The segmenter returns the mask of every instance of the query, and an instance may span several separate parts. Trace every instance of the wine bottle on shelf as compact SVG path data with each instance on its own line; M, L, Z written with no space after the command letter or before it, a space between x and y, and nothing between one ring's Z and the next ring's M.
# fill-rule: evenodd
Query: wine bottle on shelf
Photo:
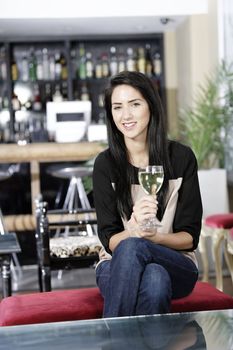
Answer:
M2 104L2 110L8 110L9 108L9 101L8 97L7 92L6 90L3 91Z
M148 77L151 77L153 73L153 68L151 54L151 46L150 44L146 44L146 73Z
M15 132L14 136L14 140L17 144L22 145L23 145L27 144L30 140L29 133L29 127L27 122L25 121L21 121L19 122L15 122L14 125Z
M137 66L137 70L142 73L145 74L146 72L146 64L145 51L143 47L139 47L138 50Z
M47 48L43 48L42 52L43 56L43 79L48 80L50 79L49 67L48 50Z
M103 52L105 53L102 53L101 59L102 65L102 77L105 78L109 76L109 64L108 57L107 53Z
M113 45L110 49L110 74L113 75L117 74L118 70L118 65L116 53L116 47L114 46Z
M134 57L134 52L132 48L130 46L127 50L127 56L126 65L126 69L129 71L136 71L136 61Z
M63 97L61 93L59 84L56 84L55 86L55 90L53 95L52 98L53 102L61 102L63 101Z
M52 100L52 94L51 85L50 83L46 83L45 86L45 95L43 101L43 106L45 110L46 108L46 106L47 102L51 102Z
M154 56L153 63L153 69L155 76L160 76L162 73L162 67L161 56L159 52L156 52Z
M63 81L62 84L61 88L61 92L63 99L63 101L67 101L68 99L68 86L66 81Z
M29 80L29 66L28 59L26 55L26 52L22 59L21 68L20 76L21 80L26 82L27 81Z
M37 64L36 59L33 48L30 50L29 61L29 79L32 81L36 81L37 79Z
M12 107L14 111L20 110L21 109L21 105L18 97L13 90L12 99Z
M33 111L40 112L42 109L42 105L40 93L39 89L39 85L37 84L35 84L34 87L34 91L33 95L34 95L33 99L32 106Z
M101 59L102 58L98 57L95 65L95 78L99 79L103 77L102 72L102 66Z
M61 61L61 78L62 80L66 80L68 76L67 62L66 61L64 54L61 54L60 63Z
M92 78L93 76L94 67L92 58L92 54L91 52L87 52L86 55L86 77L88 78Z
M72 67L72 78L76 78L78 74L77 71L77 53L75 48L72 48L70 52L71 63Z
M60 57L60 53L58 52L56 52L55 55L55 79L58 80L61 78L61 73L62 69Z
M55 58L54 54L51 53L49 56L49 76L50 80L55 80Z
M79 74L79 78L83 80L85 80L87 76L86 73L86 64L85 49L83 44L80 44L79 49L79 69L78 67Z
M6 80L7 78L7 70L6 57L4 48L1 48L0 51L0 80Z
M41 49L40 51L39 49L36 53L36 59L37 63L36 70L37 80L42 80L44 79L43 70L42 53Z
M104 94L102 93L101 92L98 96L98 106L99 108L103 108L104 106Z
M90 100L90 96L86 82L83 82L81 86L81 90L80 97L81 101L88 101Z
M11 64L11 76L13 81L14 81L18 80L19 76L19 73L17 64L15 59L14 56Z
M46 102L48 102L52 100L52 96L51 87L50 83L46 83L45 86L45 98Z
M119 73L126 70L126 66L125 59L124 55L122 51L119 52L118 63L118 73Z

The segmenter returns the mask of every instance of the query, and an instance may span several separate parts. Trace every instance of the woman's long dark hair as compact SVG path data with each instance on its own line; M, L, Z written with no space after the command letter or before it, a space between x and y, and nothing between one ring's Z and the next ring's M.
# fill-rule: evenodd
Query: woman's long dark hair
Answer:
M154 164L163 165L165 176L165 181L158 195L159 206L158 215L160 218L164 210L165 202L165 196L168 186L168 179L172 172L168 152L168 143L165 130L164 119L164 114L161 101L157 89L149 78L143 74L138 72L134 72L124 71L112 77L110 81L110 85L105 91L105 96L104 100L106 112L106 121L108 136L109 149L114 162L117 176L115 187L116 196L118 209L122 217L129 219L131 215L133 203L131 193L131 186L134 173L133 168L129 162L128 154L122 133L118 129L113 121L112 112L112 104L111 99L114 88L123 84L128 85L138 90L147 102L149 106L150 114L150 120L148 126L148 131L147 138L149 153L149 164L152 165Z

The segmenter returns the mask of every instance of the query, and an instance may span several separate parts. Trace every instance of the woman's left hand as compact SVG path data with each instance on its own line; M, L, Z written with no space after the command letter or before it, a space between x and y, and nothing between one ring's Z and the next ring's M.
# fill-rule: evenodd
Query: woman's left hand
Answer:
M131 217L127 224L127 228L129 232L131 237L137 237L142 238L149 239L155 236L157 232L156 228L153 229L149 231L145 231L141 229L140 225L137 223L136 218L133 212L131 216Z

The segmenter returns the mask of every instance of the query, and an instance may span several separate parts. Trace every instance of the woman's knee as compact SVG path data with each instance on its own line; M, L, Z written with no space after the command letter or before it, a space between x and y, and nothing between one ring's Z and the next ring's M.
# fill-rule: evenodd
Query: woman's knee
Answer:
M147 265L144 271L141 281L139 293L137 310L137 314L148 313L164 313L169 311L172 293L171 282L169 275L165 268L160 265L152 263Z
M141 248L143 244L143 240L135 237L129 237L129 238L122 240L118 245L115 250L113 255L122 254L127 257L128 256L132 256L132 254L136 254L139 251L141 251Z
M97 265L96 270L96 279L98 285L99 280L102 279L109 279L110 275L110 260L104 260L106 261L102 261Z
M110 272L110 260L105 260L107 261L102 261L96 268L96 280L97 286L98 286L103 297L105 297L107 292L109 288Z
M141 284L141 289L147 298L153 301L154 299L158 303L166 303L170 300L172 295L172 291L171 280L169 275L165 268L160 265L156 264L148 264L145 269L142 277Z

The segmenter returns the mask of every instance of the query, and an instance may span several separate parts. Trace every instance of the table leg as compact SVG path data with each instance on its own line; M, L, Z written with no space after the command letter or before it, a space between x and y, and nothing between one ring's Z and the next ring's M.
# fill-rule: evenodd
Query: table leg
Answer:
M10 265L11 259L11 255L7 254L8 255L4 255L1 260L2 270L1 268L2 282L3 294L3 298L10 296L11 296L12 291L11 284L11 270Z
M203 269L203 272L202 281L207 282L208 282L209 278L209 265L207 253L206 244L206 238L205 234L202 229L199 242L199 246L198 246L201 257Z
M222 241L223 243L225 232L224 234L224 229L216 229L216 230L213 234L213 242L212 244L214 261L215 261L216 281L216 288L222 291L223 289L223 282L222 263Z
M233 257L232 252L229 246L229 244L226 237L224 244L224 254L227 266L231 276L232 282L233 284Z
M40 171L39 162L35 160L34 160L30 162L31 181L31 202L32 214L36 213L35 212L35 199L37 198L41 191L40 186Z

